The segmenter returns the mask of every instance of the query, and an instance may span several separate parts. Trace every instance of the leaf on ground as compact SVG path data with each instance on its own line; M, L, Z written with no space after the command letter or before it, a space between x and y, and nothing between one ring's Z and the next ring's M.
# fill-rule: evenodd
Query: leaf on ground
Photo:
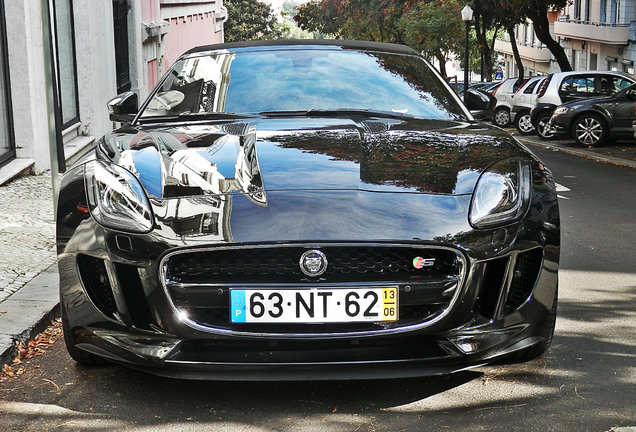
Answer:
M12 365L22 365L24 360L30 359L36 356L41 356L45 354L47 349L60 337L63 336L61 319L57 318L41 333L37 335L34 339L29 341L25 344L21 342L16 342L15 346L17 353L16 357L12 360ZM9 377L13 378L24 374L27 370L23 367L19 367L16 371L12 366L5 364L0 371L0 377Z

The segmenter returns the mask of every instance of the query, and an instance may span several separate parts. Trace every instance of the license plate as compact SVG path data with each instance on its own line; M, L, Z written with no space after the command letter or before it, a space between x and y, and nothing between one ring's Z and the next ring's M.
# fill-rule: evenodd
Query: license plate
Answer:
M341 288L319 289L282 289L278 290L262 289L231 289L230 298L231 307L230 311L232 323L332 323L398 321L398 287L384 287L382 288L363 288L349 289Z

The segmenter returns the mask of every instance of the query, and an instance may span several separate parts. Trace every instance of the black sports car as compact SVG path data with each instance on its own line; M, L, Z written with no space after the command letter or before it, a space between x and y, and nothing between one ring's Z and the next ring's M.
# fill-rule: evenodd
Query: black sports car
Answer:
M109 104L113 118L130 123L97 141L95 148L64 174L58 206L57 227L61 306L65 339L70 356L82 364L110 361L166 376L212 379L341 379L418 376L453 372L506 357L531 360L550 345L556 317L559 246L559 215L554 183L549 169L507 133L475 121L455 93L416 51L397 45L340 41L273 41L208 46L191 50L178 60L139 109L134 93L120 95Z
M579 145L595 147L602 146L610 136L621 138L634 138L634 131L632 124L636 118L636 83L613 95L596 98L578 100L564 104L556 108L550 120L549 125L556 135L572 137Z

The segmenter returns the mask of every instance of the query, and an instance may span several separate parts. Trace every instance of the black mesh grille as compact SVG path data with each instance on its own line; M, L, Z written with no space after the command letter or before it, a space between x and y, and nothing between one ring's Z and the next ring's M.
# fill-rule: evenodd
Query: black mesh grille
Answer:
M173 282L188 283L293 283L311 282L318 278L310 278L301 272L299 264L301 255L311 248L297 247L274 247L268 248L213 250L173 255L166 262L166 279ZM440 249L426 249L406 247L364 247L328 246L318 248L326 255L328 262L327 271L319 277L321 282L334 282L405 281L425 277L442 277L459 275L460 265L454 252ZM419 269L414 268L413 261L417 257L435 260L433 266L426 266Z
M391 246L340 245L315 247L283 246L190 251L169 256L165 262L166 286L174 304L191 319L203 326L243 331L267 332L322 333L345 331L361 331L410 325L424 322L439 314L450 302L461 283L462 263L455 251L443 249ZM231 287L260 286L272 287L283 283L287 288L320 287L342 284L341 288L364 286L397 286L399 290L399 321L390 323L324 324L231 324L229 316L229 292ZM300 258L307 250L318 249L328 258L327 271L318 277L307 277L300 269ZM429 265L416 270L413 260L419 257L427 261Z
M104 262L102 259L92 257L85 255L78 255L77 259L79 271L85 289L92 302L100 311L106 315L112 316L116 310L116 305L111 286L108 277Z
M529 251L519 254L516 261L513 278L510 287L506 304L507 311L511 311L520 307L531 295L537 280L541 268L543 257L543 253L542 249L534 249Z

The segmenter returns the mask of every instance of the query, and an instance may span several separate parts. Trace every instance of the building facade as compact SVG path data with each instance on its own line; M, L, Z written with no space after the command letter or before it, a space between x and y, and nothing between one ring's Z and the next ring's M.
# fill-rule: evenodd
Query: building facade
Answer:
M27 0L22 1L0 0L0 138L0 184L19 172L30 170L39 173L50 168L49 111L46 104L47 78L53 77L58 129L62 130L63 147L67 159L92 144L94 140L112 129L113 123L109 120L106 103L117 94L126 91L134 91L143 100L174 60L185 51L195 46L223 42L223 27L227 14L221 0ZM47 40L44 32L50 11L51 38ZM47 62L46 49L52 46L53 68Z
M633 74L636 55L636 0L575 0L559 12L550 12L551 33L565 50L573 70L609 70L622 71ZM543 75L561 70L548 49L535 37L531 21L516 27L515 36L524 68L524 75ZM511 42L507 36L496 41L495 48L504 58L504 75L508 77L517 76L519 72L512 53Z

